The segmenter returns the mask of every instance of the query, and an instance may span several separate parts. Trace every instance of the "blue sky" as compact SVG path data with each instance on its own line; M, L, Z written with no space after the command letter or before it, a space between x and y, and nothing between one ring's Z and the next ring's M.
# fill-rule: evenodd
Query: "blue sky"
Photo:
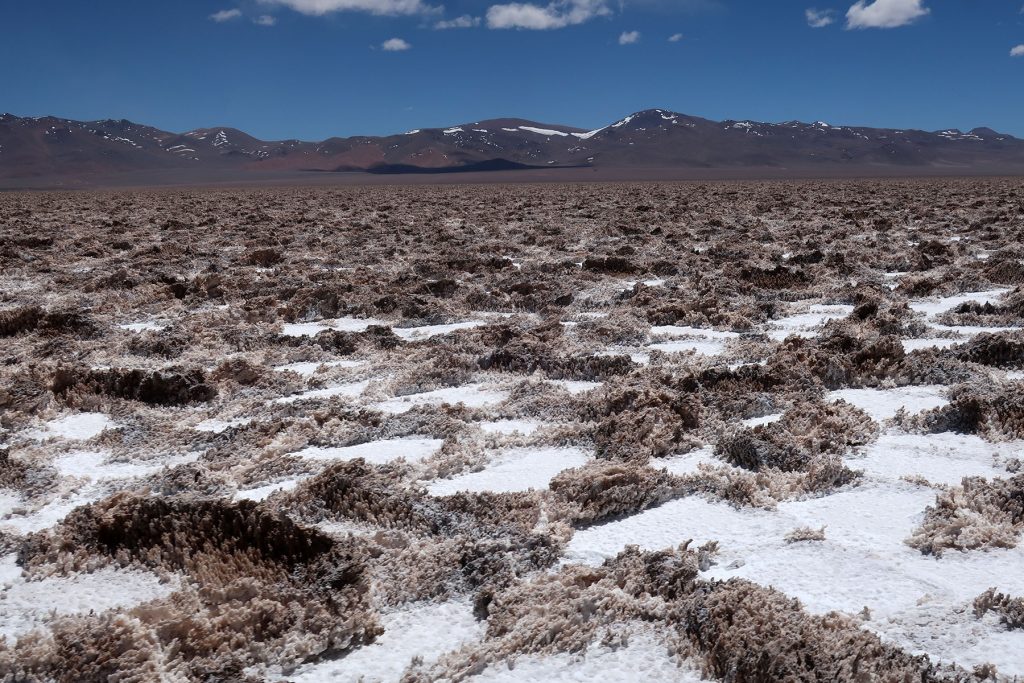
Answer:
M507 115L590 128L602 126L636 110L658 107L715 119L799 120L923 129L987 126L1024 137L1024 53L1024 20L1024 0L765 0L436 0L62 0L7 0L0 5L0 110L22 115L52 114L78 119L127 118L177 132L204 126L233 126L265 139L297 138L317 140L334 135L383 134Z

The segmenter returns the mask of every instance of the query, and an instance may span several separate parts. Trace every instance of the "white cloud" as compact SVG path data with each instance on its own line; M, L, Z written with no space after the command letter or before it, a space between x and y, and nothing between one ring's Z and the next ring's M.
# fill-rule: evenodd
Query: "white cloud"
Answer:
M276 25L277 20L274 16L270 15L261 15L253 19L253 23L262 26L270 27Z
M628 31L621 34L618 39L619 45L630 45L639 42L640 34L638 31Z
M517 29L546 30L562 28L567 26L581 24L594 18L611 14L607 0L556 0L545 6L529 3L513 3L491 6L486 15L488 27L494 29Z
M450 29L473 28L481 25L481 18L472 16L467 14L448 20L439 21L434 24L434 28L439 30Z
M668 42L672 43L676 43L682 41L684 37L682 33L676 33L668 38Z
M411 49L412 45L403 39L395 37L397 38L392 38L385 41L381 44L381 48L385 51L396 52L405 51Z
M809 26L813 28L822 28L832 24L835 20L835 12L832 10L818 10L813 8L809 8L805 12L806 19Z
M261 4L285 6L306 15L320 16L335 12L349 11L364 12L376 15L389 16L426 14L438 12L441 8L427 5L421 0L260 0Z
M1024 56L1024 44L1020 44L1012 48L1010 52L1010 56L1015 57L1020 57Z
M847 28L852 29L877 28L893 28L907 25L929 14L930 10L922 5L925 0L874 0L870 3L866 0L858 0L847 12Z
M228 9L219 11L213 14L209 15L209 19L218 23L225 22L234 19L239 18L242 14L239 9Z

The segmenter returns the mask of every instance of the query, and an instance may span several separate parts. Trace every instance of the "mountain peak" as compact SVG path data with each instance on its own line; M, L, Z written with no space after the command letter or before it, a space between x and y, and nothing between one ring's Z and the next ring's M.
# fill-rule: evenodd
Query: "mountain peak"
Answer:
M760 169L793 174L851 174L955 172L1024 173L1024 141L983 127L965 133L952 129L934 132L837 126L822 121L773 123L744 120L712 121L661 108L643 109L595 130L510 117L475 121L446 128L427 128L386 136L357 136L313 142L260 140L230 126L198 128L179 135L120 118L85 123L52 117L23 119L8 113L0 117L8 125L0 126L0 149L8 163L0 165L0 179L38 176L79 179L118 173L137 179L144 172L160 172L180 183L214 172L229 178L247 178L254 172L297 175L312 171L352 171L428 173L467 170L548 169L590 167L613 170L621 177L632 169L660 170L689 169L687 173L700 173L702 169L743 169L748 176Z

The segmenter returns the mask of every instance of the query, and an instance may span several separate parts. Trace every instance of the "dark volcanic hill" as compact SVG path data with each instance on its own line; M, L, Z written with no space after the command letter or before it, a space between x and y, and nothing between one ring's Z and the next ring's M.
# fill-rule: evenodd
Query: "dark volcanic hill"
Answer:
M124 120L82 122L52 117L24 118L8 114L0 116L0 182L47 178L82 184L113 175L170 171L179 181L212 177L241 179L278 173L345 171L383 173L419 173L532 168L590 167L623 171L646 169L756 169L797 174L958 172L973 173L1024 173L1024 140L988 129L927 131L832 126L825 123L729 121L718 122L662 110L646 110L594 131L516 119L498 119L381 137L330 138L321 142L262 141L234 128L207 128L176 134Z

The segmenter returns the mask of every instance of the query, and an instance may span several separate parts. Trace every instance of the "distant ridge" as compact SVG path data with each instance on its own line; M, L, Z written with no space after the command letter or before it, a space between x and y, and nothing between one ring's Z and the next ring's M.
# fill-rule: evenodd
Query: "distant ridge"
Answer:
M489 120L380 137L359 136L312 142L296 140L262 141L234 128L207 128L176 134L122 119L84 122L52 117L0 116L0 186L32 185L32 180L64 185L87 185L115 175L147 174L200 183L211 177L237 179L299 174L311 171L341 171L382 175L469 173L590 167L628 176L630 172L656 169L761 170L770 174L916 174L933 171L947 172L1024 174L1024 140L986 128L932 131L868 128L797 122L714 121L660 109L640 111L596 130L510 118Z

